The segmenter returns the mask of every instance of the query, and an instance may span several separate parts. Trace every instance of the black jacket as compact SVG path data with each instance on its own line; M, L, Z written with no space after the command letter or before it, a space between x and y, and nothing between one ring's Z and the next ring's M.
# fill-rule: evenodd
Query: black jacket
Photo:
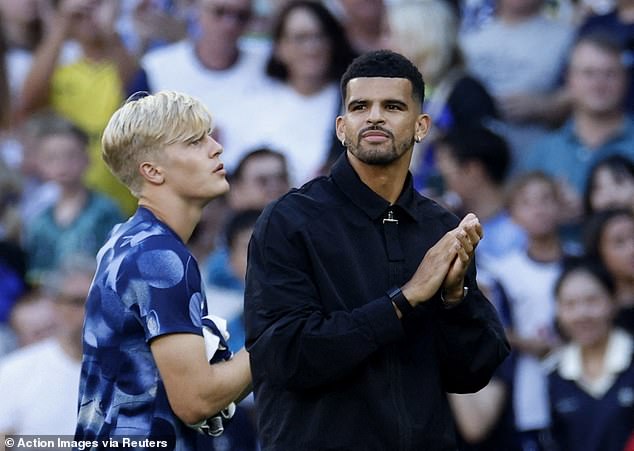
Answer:
M444 309L438 295L401 322L385 292L393 286L402 286L414 273L427 250L459 221L455 216L413 191L410 176L397 203L393 207L362 183L344 155L336 162L330 177L323 177L291 192L266 209L257 224L250 244L245 301L247 345L251 358L259 434L263 450L346 450L455 450L455 433L445 392L474 392L486 385L495 369L508 353L508 345L494 309L477 288L473 266L467 278L468 296L456 308ZM398 223L383 221L390 210Z

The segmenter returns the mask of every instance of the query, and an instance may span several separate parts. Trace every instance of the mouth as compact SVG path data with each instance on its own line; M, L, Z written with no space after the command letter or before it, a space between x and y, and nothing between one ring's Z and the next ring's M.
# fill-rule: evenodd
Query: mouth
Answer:
M391 138L391 134L387 131L381 129L377 129L374 128L372 129L361 131L360 138L370 142L383 142Z
M212 172L212 173L226 175L226 172L224 168L224 166L221 162Z

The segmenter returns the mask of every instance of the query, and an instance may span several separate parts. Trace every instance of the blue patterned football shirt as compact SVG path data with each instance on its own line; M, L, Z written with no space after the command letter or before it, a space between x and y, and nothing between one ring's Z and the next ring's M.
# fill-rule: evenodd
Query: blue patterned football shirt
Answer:
M198 265L180 238L148 210L142 207L127 222L115 226L106 243L97 255L98 267L87 301L83 338L83 355L76 440L106 440L111 437L130 437L169 441L168 449L185 450L195 448L196 432L177 418L169 406L164 386L148 344L153 338L170 333L190 333L202 335L201 322L207 308Z

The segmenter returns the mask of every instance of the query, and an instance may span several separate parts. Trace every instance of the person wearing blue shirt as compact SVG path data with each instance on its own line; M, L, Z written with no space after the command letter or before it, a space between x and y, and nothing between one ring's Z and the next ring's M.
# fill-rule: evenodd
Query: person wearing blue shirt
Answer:
M510 350L495 310L477 287L472 258L483 231L476 216L468 213L462 220L416 192L408 170L415 141L423 140L430 126L430 117L420 111L425 90L421 74L409 60L391 51L375 51L360 56L349 67L341 80L344 114L336 119L336 133L347 149L335 163L329 176L317 178L268 206L256 224L249 247L245 298L246 344L250 354L259 436L263 451L286 450L455 450L456 440L446 392L472 392L483 388Z
M572 50L567 77L567 85L573 107L571 117L564 125L541 140L531 149L527 149L527 154L522 166L522 170L541 170L559 179L575 193L579 202L587 181L590 167L596 162L609 156L617 154L634 160L634 119L626 113L624 106L626 91L627 74L622 58L622 48L616 40L602 33L595 33L581 36Z
M243 350L232 356L226 346L222 322L208 315L204 290L198 265L186 246L207 202L229 190L221 158L222 148L211 136L212 117L200 102L186 95L172 92L160 92L125 103L112 117L103 134L103 158L111 169L138 199L138 210L128 221L115 227L97 256L98 268L88 296L83 337L83 353L76 441L134 438L140 443L163 441L168 449L183 450L196 449L197 429L214 434L223 429L217 414L232 416L223 410L250 389L249 355Z

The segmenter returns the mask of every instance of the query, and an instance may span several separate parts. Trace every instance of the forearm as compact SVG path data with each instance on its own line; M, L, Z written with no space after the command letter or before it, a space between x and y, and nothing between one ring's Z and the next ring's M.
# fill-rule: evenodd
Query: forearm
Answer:
M251 379L248 353L243 350L239 352L230 360L210 365L207 361L202 337L190 334L172 334L154 340L151 344L152 352L164 383L170 405L175 414L186 424L196 424L204 419L214 415L234 401L250 386Z
M139 68L138 60L125 46L120 37L117 33L114 33L108 38L109 42L109 58L115 63L119 76L124 87L127 86L132 79Z
M21 117L26 117L34 111L48 104L50 93L51 81L59 59L60 53L66 39L68 23L64 18L56 18L55 26L51 27L50 31L45 39L36 51L30 70L25 80L20 97L18 108L18 115Z
M403 338L404 334L403 328L387 296L369 302L361 307L348 312L338 311L324 316L318 309L307 315L288 313L272 324L262 327L263 333L249 346L255 371L265 372L268 377L293 390L311 389L335 382L339 379L347 376L366 361L368 357L386 344ZM262 321L247 317L247 329L251 321Z

